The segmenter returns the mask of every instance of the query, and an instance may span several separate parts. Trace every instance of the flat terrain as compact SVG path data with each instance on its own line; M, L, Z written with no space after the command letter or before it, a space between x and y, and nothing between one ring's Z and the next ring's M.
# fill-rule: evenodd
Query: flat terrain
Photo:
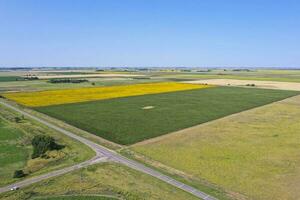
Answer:
M115 74L117 73L111 74L106 73L104 74L99 74L95 73L93 74L66 74L48 75L37 75L38 79L45 79L62 78L85 78L102 77L135 77L140 76L142 75L128 74Z
M115 164L107 163L92 166L55 178L38 183L18 191L5 193L0 195L0 200L32 199L35 197L48 197L60 195L75 195L79 194L86 195L102 194L111 195L129 200L138 200L142 199L157 200L165 199L180 200L196 200L197 198L173 187L156 179L126 167Z
M225 86L230 86L249 87L262 88L269 89L288 90L300 91L300 83L285 82L265 81L245 80L224 79L209 79L207 80L201 80L191 81L187 81L187 83L196 84L207 84Z
M51 90L66 89L81 88L85 88L101 86L125 85L144 83L159 82L163 80L161 79L145 79L123 78L88 78L86 79L90 82L74 83L56 83L58 84L51 83L47 80L43 80L21 81L12 81L0 82L0 92L29 92L38 91Z
M184 172L189 175L209 182L217 185L226 190L235 193L239 193L253 199L273 200L290 199L300 199L300 153L299 149L300 145L300 96L296 96L288 99L251 110L240 113L207 123L151 140L143 142L132 147L133 150L162 163Z
M127 85L106 87L84 88L73 89L57 90L46 91L36 92L27 92L11 93L3 94L3 96L7 98L23 105L32 107L45 106L64 104L82 102L88 101L108 99L131 96L136 96L148 94L153 94L169 92L196 89L212 87L213 86L203 85L168 82L161 83L151 83L143 84Z
M262 89L252 89L229 87L216 87L212 88L166 93L114 99L90 102L52 106L36 108L39 111L64 121L70 124L114 142L122 144L132 144L140 141L158 136L174 131L189 127L228 115L283 99L299 93L292 91L266 90Z
M152 74L156 76L167 78L169 77L181 79L226 79L249 80L271 81L290 82L300 82L300 70L277 70L273 69L269 70L264 70L260 69L256 70L252 69L248 71L246 70L237 70L231 69L233 70L227 69L226 70L220 69L212 69L208 70L204 70L197 72L153 72Z
M15 117L23 117L10 110L0 105L0 179L0 186L15 182L21 179L14 179L13 176L14 171L22 169L28 175L24 178L37 175L72 165L90 158L94 155L93 151L80 143L58 133L32 120L25 118L19 122L15 122ZM65 145L63 149L58 151L56 150L47 152L48 158L39 158L31 159L32 150L31 139L36 134L46 134L55 138L58 144Z

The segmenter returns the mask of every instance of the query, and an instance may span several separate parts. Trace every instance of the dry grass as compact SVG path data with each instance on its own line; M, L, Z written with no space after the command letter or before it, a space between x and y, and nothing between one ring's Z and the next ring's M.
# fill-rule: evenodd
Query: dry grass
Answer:
M282 101L234 115L205 124L177 132L149 142L133 146L132 149L149 157L193 176L204 179L225 189L245 195L252 199L299 199L300 197L300 125L300 96L296 96Z
M213 86L203 85L197 85L180 83L170 82L166 82L162 83L156 83L140 84L132 85L114 86L106 87L84 88L74 89L56 90L36 92L12 93L4 94L5 97L23 105L32 107L36 107L53 105L73 103L83 102L97 100L109 99L122 97L143 95L148 94L154 94L186 90L206 88Z

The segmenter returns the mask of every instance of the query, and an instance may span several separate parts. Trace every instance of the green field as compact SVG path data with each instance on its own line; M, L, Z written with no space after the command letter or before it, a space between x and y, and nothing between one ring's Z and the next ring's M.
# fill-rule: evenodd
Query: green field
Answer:
M172 134L165 137L132 146L132 149L147 158L183 172L185 176L191 177L196 180L201 180L205 183L209 182L220 187L224 190L231 194L237 199L243 199L245 195L248 199L267 200L300 199L300 150L300 96L296 96L288 99L234 115Z
M19 179L13 178L14 171L22 169L28 175L27 177L33 176L48 172L52 170L63 168L91 158L95 154L92 150L78 142L71 139L53 130L27 118L22 119L19 123L15 122L15 117L22 117L6 107L0 105L0 186L6 185L13 182L21 180ZM47 152L48 158L39 158L31 159L32 150L31 141L32 137L38 134L46 134L55 138L58 144L65 145L63 149L58 151L56 150Z
M5 82L16 81L20 81L24 80L24 78L17 76L0 76L0 82Z
M62 120L77 127L117 143L124 144L131 144L171 132L189 127L212 120L231 114L276 101L298 94L297 92L259 89L252 89L229 87L216 87L214 88L159 94L97 101L35 108L39 111L51 116ZM150 109L142 109L151 106Z
M61 176L40 182L19 190L2 194L0 194L0 200L7 200L32 199L43 197L49 197L67 195L93 195L97 194L108 195L118 197L121 199L132 200L141 200L145 199L150 200L196 200L199 199L181 190L150 176L131 169L121 165L110 163L103 163L84 168Z

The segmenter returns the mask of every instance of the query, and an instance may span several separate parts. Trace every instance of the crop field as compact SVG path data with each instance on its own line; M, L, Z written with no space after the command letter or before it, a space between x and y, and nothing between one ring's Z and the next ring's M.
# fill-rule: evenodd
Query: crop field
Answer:
M88 101L108 99L123 97L131 96L135 96L149 94L153 94L169 92L196 89L212 87L207 85L199 85L169 82L162 83L155 83L141 84L118 86L107 87L85 88L74 89L58 90L36 92L14 93L9 93L2 95L7 98L15 101L23 105L31 107L45 106L62 104L82 102Z
M296 96L285 100L223 118L218 120L173 133L166 136L143 142L133 146L132 150L192 176L209 182L217 185L228 191L230 191L238 198L244 195L251 199L265 200L300 199L300 153L299 149L300 145L300 96Z
M110 163L103 163L84 168L64 175L37 183L18 191L10 192L4 194L0 194L0 200L33 199L43 197L47 200L47 197L67 195L93 195L98 194L114 196L121 199L132 200L138 200L142 199L153 200L196 200L199 199L179 189L177 189L172 186L157 179L121 165ZM77 200L79 198L73 198ZM83 199L88 200L89 198ZM71 200L72 198L67 198Z
M13 178L14 170L23 170L28 177L37 175L72 165L90 158L95 154L92 150L78 142L70 139L38 123L29 119L25 118L19 122L15 122L15 117L22 117L12 111L0 105L0 186L2 186L20 180L20 179ZM46 134L55 138L58 144L66 145L64 149L57 151L51 151L47 152L48 158L40 158L31 159L32 149L31 140L33 136L39 134Z
M214 87L210 88L166 93L113 99L89 102L41 107L36 107L37 110L51 116L62 120L72 125L109 140L121 144L131 144L179 130L245 110L249 109L283 99L297 94L300 92L259 89L253 89L229 87Z

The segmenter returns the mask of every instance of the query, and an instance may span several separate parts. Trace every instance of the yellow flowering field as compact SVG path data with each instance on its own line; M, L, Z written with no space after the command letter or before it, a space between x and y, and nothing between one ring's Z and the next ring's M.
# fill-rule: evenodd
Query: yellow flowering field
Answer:
M34 92L26 92L12 93L4 94L3 96L14 101L23 105L31 107L35 107L55 105L73 103L89 101L108 99L115 98L133 96L170 92L188 90L206 88L213 86L207 85L202 85L182 83L168 82L164 82L162 83L151 83L130 85L114 86L105 87L85 88L54 90Z

